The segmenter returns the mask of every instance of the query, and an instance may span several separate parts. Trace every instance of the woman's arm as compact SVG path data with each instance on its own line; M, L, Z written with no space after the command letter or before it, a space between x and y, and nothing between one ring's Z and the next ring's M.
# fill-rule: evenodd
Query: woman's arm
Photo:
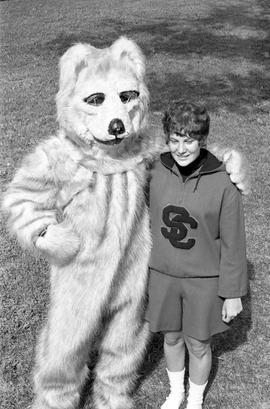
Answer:
M224 191L221 210L220 213L220 244L221 248L220 259L220 269L218 295L226 299L239 298L247 293L247 269L246 248L244 216L241 194L233 184L228 182L228 183Z

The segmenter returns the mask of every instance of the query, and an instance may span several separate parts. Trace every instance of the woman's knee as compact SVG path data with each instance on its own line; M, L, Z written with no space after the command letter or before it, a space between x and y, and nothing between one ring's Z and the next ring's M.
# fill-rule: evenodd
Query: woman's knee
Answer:
M188 336L185 336L185 343L187 347L189 352L197 358L200 359L204 357L205 355L211 351L211 341L210 339L203 341L198 340Z
M183 336L181 332L168 332L164 334L164 343L169 346L182 345L184 345L184 341Z

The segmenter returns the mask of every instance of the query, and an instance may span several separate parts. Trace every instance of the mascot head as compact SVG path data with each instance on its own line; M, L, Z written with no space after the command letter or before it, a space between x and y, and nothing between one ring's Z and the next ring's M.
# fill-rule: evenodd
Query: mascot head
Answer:
M60 126L67 136L79 145L108 153L119 145L126 145L130 139L138 137L139 132L145 126L148 109L149 95L145 82L145 63L143 54L137 45L132 41L122 36L108 48L98 49L87 44L77 44L68 49L60 60L60 80L59 91L56 97L57 107L57 115Z

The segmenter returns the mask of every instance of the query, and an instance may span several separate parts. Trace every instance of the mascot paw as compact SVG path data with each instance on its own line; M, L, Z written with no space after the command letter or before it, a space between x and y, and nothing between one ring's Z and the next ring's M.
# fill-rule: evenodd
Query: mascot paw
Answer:
M250 170L249 165L247 159L244 154L235 149L225 148L221 147L215 144L209 147L211 152L218 157L218 159L223 161L226 167L226 170L229 175L232 182L236 184L237 188L241 191L242 194L246 195L251 192L251 187Z
M54 264L66 264L74 258L78 252L80 247L80 240L78 236L74 231L63 224L57 224L48 226L46 233L42 236L38 237L36 243L36 247L48 260Z
M226 166L226 170L229 174L232 182L236 184L237 188L245 195L249 194L251 190L250 173L249 164L248 166L247 158L240 152L234 149L226 150L223 155L223 160Z

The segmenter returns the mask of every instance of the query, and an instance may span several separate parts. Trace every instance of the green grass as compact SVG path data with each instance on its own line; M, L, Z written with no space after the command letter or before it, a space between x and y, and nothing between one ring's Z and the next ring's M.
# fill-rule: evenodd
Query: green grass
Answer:
M266 1L260 0L193 0L145 1L65 0L11 0L0 3L1 29L1 74L0 175L3 190L12 176L23 155L40 140L56 131L54 97L57 91L58 74L57 69L58 58L73 42L81 41L104 47L123 34L134 38L146 53L148 82L151 94L152 122L160 122L160 113L170 99L182 97L205 101L211 112L212 122L210 140L240 147L248 156L253 177L253 193L244 200L246 217L247 249L251 292L244 299L244 310L227 334L215 337L213 345L213 367L205 404L206 409L270 409L269 372L269 327L270 285L269 270L270 164L269 139L270 81L269 66L270 52L269 21L270 11ZM31 375L36 337L45 317L48 298L48 268L44 261L36 260L19 248L14 240L8 238L4 222L1 221L0 271L1 301L1 327L0 400L2 409L24 409L32 401ZM168 391L162 348L162 337L156 336L150 345L141 373L141 381L135 395L137 409L158 408Z

